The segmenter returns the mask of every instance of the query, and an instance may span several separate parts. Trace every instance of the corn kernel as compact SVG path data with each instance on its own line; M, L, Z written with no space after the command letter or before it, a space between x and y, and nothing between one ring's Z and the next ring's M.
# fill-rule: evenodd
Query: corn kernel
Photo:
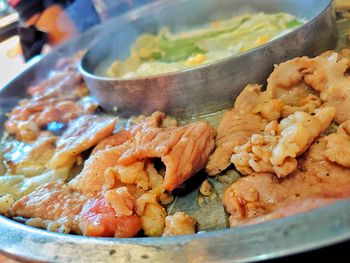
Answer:
M259 36L256 42L256 43L260 45L265 44L268 40L267 36L263 35L261 36Z
M249 49L245 46L242 46L240 49L241 52L244 52L248 50Z
M204 54L198 53L200 54L196 54L196 55L189 58L187 60L185 63L187 66L195 66L200 64L204 62L206 58Z

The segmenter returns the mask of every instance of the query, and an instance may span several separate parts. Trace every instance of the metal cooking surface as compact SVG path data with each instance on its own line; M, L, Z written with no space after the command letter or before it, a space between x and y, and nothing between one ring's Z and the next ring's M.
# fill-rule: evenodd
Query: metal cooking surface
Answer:
M321 247L350 239L350 201L342 201L333 205L307 213L262 224L234 229L227 229L187 236L156 238L141 238L123 239L101 238L89 238L71 235L56 234L26 226L0 216L0 250L9 254L15 255L28 260L43 260L53 262L74 262L79 261L90 262L94 261L113 262L154 262L159 261L174 262L189 261L204 262L213 261L217 262L252 261L267 259L299 252ZM104 35L100 26L57 49L11 82L0 91L0 121L5 120L5 113L12 108L28 86L48 76L56 61L61 57L70 56L79 50L86 49ZM348 44L345 32L350 24L346 16L340 15L341 20L338 24L340 31L340 37L338 43L338 49ZM120 19L128 19L148 10L146 8L121 17Z
M74 262L78 261L89 262L141 262L213 262L252 261L261 260L308 250L350 239L350 201L341 201L331 206L311 212L258 225L233 229L220 230L201 234L185 236L157 238L119 239L105 238L87 238L70 235L62 235L28 227L4 218L0 218L0 246L2 250L10 254L14 254L32 260L43 260L51 262Z

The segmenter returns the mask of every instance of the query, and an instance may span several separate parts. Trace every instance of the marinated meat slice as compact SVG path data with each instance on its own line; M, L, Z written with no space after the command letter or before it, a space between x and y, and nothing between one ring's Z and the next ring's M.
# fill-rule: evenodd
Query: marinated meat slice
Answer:
M327 145L325 153L325 157L330 161L347 168L350 168L350 121L347 121L341 125L338 129L337 133L333 133L329 135L326 137Z
M20 216L28 218L40 218L46 220L57 220L64 216L74 220L81 211L87 199L86 197L77 194L62 183L49 183L38 187L35 191L30 194L25 196L17 201L13 206L9 212L14 216Z
M337 112L335 120L340 124L350 119L350 78L344 75L347 69L349 63L347 57L339 60L339 56L336 52L327 57L323 56L316 57L314 60L315 62L315 69L313 73L305 76L305 83L311 86L315 89L320 92L320 96L322 100L326 102L326 104L335 108Z
M80 215L80 223L79 225L82 232L85 236L108 237L132 237L136 235L142 228L141 219L136 214L132 214L127 216L123 216L117 217L115 211L112 206L108 203L104 197L100 197L100 198L88 200L85 205Z
M89 114L94 112L97 108L97 104L89 100L76 102L68 98L63 99L51 99L43 101L30 101L24 105L20 105L13 109L13 110L9 115L9 119L5 123L5 128L9 134L16 134L19 139L21 139L20 135L25 123L32 123L40 128L44 128L48 124L53 121L65 123L78 117L85 114Z
M146 132L155 128L158 128L162 126L162 122L165 120L166 116L164 113L157 111L152 114L152 115L147 117L141 116L136 119L132 120L132 124L127 129L130 133L133 137L134 136L139 132Z
M50 107L45 107L42 112L41 112L31 120L39 125L39 127L44 127L48 124L55 121L56 122L66 123L70 120L76 119L78 117L82 115L89 114L93 113L97 108L97 104L91 101L81 101L77 102L69 101L62 101Z
M276 66L274 70L268 79L267 92L269 98L277 98L282 94L289 94L290 89L296 86L303 86L306 92L309 88L311 88L318 92L321 99L326 105L334 107L336 110L336 115L335 119L338 124L340 124L350 119L350 78L344 74L347 71L349 62L346 54L349 51L343 51L343 56L335 52L327 52L315 58L302 57L293 59Z
M283 106L282 113L282 117L287 117L292 114L298 111L301 111L306 113L313 114L317 109L321 107L322 103L321 99L317 96L312 94L307 94L304 96L300 96L299 94L295 96L295 98L299 98L298 103L294 104L286 105ZM290 96L291 99L294 96ZM291 89L294 90L296 89Z
M247 142L252 134L262 134L267 123L259 113L255 114L253 110L260 111L255 109L262 98L261 85L247 85L236 99L234 107L231 111L225 113L216 131L217 132L215 140L216 147L214 153L210 156L209 161L206 167L206 172L210 175L215 175L226 169L231 164L230 159L232 155L234 146L240 146Z
M83 84L83 80L81 74L75 70L71 70L64 72L58 72L50 78L34 86L28 88L28 93L32 96L38 98L45 98L54 97L56 98L69 95L75 97L79 97L81 93L87 94L87 91L81 92L80 88L87 90L86 86Z
M315 62L306 57L300 57L280 64L275 66L274 70L269 77L267 81L268 83L266 90L262 95L264 103L269 102L272 100L278 100L282 102L282 109L281 116L285 118L297 111L303 111L311 114L323 104L319 96L319 92L311 87L305 84L303 80L306 75L312 72ZM258 107L261 107L261 100Z
M105 171L110 167L114 168L114 172L119 176L118 181L125 183L136 183L137 187L147 190L148 186L147 180L142 180L138 177L134 165L141 161L142 163L153 158L161 158L166 168L163 186L166 190L172 190L182 183L205 166L209 156L214 147L214 129L208 124L203 122L199 122L180 127L158 128L153 126L161 125L157 122L153 122L153 117L144 121L137 127L133 127L129 135L127 131L116 133L121 136L119 139L117 135L109 138L114 142L120 143L130 135L128 140L118 146L97 151L87 160L83 170L70 184L81 192L94 195L102 190L104 186ZM138 182L127 180L121 177L124 172L129 173L134 170L135 175L133 178ZM100 144L104 147L107 141ZM144 171L144 165L140 169Z
M262 93L261 91L262 87L261 85L252 84L248 84L242 91L236 99L234 105L234 109L242 113L248 113L253 112L253 111L257 104L261 101Z
M301 58L294 63L294 72L288 72L288 64L282 64L276 67L274 72L270 75L268 89L262 93L260 85L248 85L237 98L233 109L225 114L217 129L216 144L216 148L213 154L211 155L206 169L209 175L215 175L226 169L231 164L230 160L234 146L240 146L246 143L253 134L262 134L266 125L270 121L278 120L282 117L286 117L298 110L305 110L311 114L322 104L317 96L313 95L310 88L302 85L290 87L291 83L286 83L279 76L278 72L285 74L285 72L289 73L294 81L291 82L296 85L303 78L299 71L303 71L303 67L297 65L302 61L307 60L307 58ZM285 96L286 92L289 96ZM289 88L289 90L284 89Z
M274 174L264 173L256 173L252 175L241 178L232 184L224 193L223 202L227 211L231 214L230 220L236 225L259 216L263 216L283 208L286 204L311 198L343 198L350 197L350 170L340 166L327 160L325 156L325 152L327 145L327 137L318 140L311 145L309 149L298 162L299 166L297 171L284 178L277 178Z
M48 107L52 107L56 104L63 100L57 99L48 99L50 100L43 101L39 100L35 101L35 100L31 101L25 100L20 101L19 105L14 108L13 109L9 114L8 112L8 119L5 123L5 127L7 132L10 134L16 134L20 122L28 121L32 118L35 118L32 116L36 116L46 108ZM71 98L67 98L68 101Z
M119 199L124 198L122 194L118 200L113 200L113 196L107 198L107 194L101 197L89 199L83 195L75 192L64 184L60 183L49 183L38 188L33 192L17 201L9 211L12 216L21 216L27 218L38 218L44 221L48 220L57 222L64 221L70 221L70 227L73 232L80 233L90 236L133 237L141 230L141 220L136 214L132 213L126 216L122 215L117 216L115 209L107 200L115 204ZM117 206L120 213L120 201Z
M131 133L125 130L123 130L106 138L102 140L96 145L91 154L92 155L100 151L102 151L111 148L115 146L118 146L124 143L130 139L131 137Z
M57 151L48 166L60 167L68 162L74 160L74 156L100 142L96 148L85 163L81 173L65 185L58 183L41 186L25 197L16 202L10 212L13 216L17 215L26 217L39 218L43 220L60 221L63 217L73 222L72 230L76 232L81 232L85 235L98 236L132 237L142 228L147 235L154 236L162 235L165 223L166 212L159 202L166 189L173 189L205 166L209 155L214 147L214 130L209 124L202 122L195 123L180 127L175 127L171 124L164 125L165 115L161 113L156 113L151 116L138 121L127 130L121 131L111 136L116 119L85 115L72 122L57 143ZM165 165L166 169L164 178L154 167L152 158L161 158ZM50 209L50 214L45 210Z
M112 134L114 127L118 119L114 118L92 115L84 115L74 120L70 123L68 128L57 142L56 144L57 150L55 154L48 164L48 167L53 168L59 167L70 161L70 159L74 159L77 155L90 148L97 144L98 142Z
M82 115L86 114L93 113L98 105L90 100L77 101L88 94L88 90L83 81L81 74L75 69L68 69L68 70L57 72L51 77L35 86L30 87L28 91L32 98L20 101L18 106L14 108L9 115L9 119L5 122L5 127L8 133L12 134L16 134L18 139L29 141L28 136L25 139L20 136L23 131L23 126L28 127L28 124L34 125L34 124L40 128L45 128L46 125L53 121L65 123ZM36 140L35 136L30 140Z
M69 182L69 186L74 189L80 192L90 196L96 196L101 193L105 185L108 185L105 178L105 173L108 168L116 166L121 155L125 150L125 148L119 147L114 147L103 151L99 151L90 157L85 163L82 172ZM113 179L113 186L115 186L115 183Z
M290 203L283 204L280 208L268 214L246 219L237 219L230 217L230 226L233 227L240 226L257 224L285 217L291 216L297 214L307 212L319 208L327 206L341 199L333 198L310 198L308 199L295 201Z
M171 191L201 169L205 167L208 157L214 148L214 130L210 125L204 122L195 123L180 127L163 128L155 129L146 129L137 133L134 139L130 142L130 146L120 158L118 163L126 166L131 164L138 160L158 157L162 160L166 167L166 171L163 185L165 189Z
M245 175L251 174L254 172L271 172L280 177L286 176L295 170L297 163L296 158L306 151L310 144L329 126L335 115L335 110L331 107L324 107L316 111L314 116L304 112L296 112L284 119L279 123L274 120L265 127L264 135L255 134L249 139L247 143L241 146L235 146L233 149L234 152L231 159L238 171Z
M225 169L231 164L230 159L233 153L234 146L240 146L246 143L250 137L254 134L262 134L267 123L268 122L258 115L250 113L240 113L235 110L231 110L225 114L217 129L216 142L216 147L214 153L209 157L209 161L206 167L206 170L209 175L214 175L218 174Z
M285 93L287 91L292 87L300 84L306 74L312 73L314 68L314 61L306 57L299 57L274 66L276 67L274 69L267 81L268 83L267 88L267 92L271 98L278 98L281 93Z

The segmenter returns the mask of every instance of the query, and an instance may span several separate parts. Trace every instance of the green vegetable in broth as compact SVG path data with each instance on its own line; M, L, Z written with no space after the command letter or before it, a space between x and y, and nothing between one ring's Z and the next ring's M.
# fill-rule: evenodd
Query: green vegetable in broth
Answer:
M291 15L283 13L271 14L257 13L259 14L248 14L235 17L225 20L215 21L203 28L174 35L166 28L160 31L158 35L143 34L136 41L132 48L130 57L125 62L115 61L107 71L108 76L124 78L130 78L142 76L149 76L182 70L220 59L252 49L284 34L303 24L302 20L298 19Z

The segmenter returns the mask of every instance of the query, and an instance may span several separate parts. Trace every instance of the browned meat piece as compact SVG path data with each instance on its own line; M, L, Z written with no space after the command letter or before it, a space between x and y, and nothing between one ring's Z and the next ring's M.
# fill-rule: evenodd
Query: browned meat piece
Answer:
M57 142L56 144L57 150L55 154L48 164L48 167L53 168L63 166L70 162L79 154L95 145L100 141L105 138L111 135L118 119L94 115L84 115L74 120L70 123L68 128Z
M316 110L314 116L304 112L296 112L281 120L279 124L275 121L270 122L265 128L264 135L255 134L249 139L247 143L241 146L235 146L233 149L234 152L231 159L238 171L245 175L251 174L254 172L271 172L280 177L286 176L295 170L297 166L297 162L296 158L306 151L316 138L329 126L335 115L335 110L331 107L325 107Z
M164 114L154 113L153 115L142 120L127 131L120 132L101 143L103 150L95 151L93 155L87 160L84 168L81 174L74 179L71 183L73 187L84 193L95 194L103 190L105 171L108 167L113 167L118 165L119 169L122 165L124 170L140 161L144 161L153 158L161 158L166 167L165 176L163 186L166 190L172 190L178 186L206 165L208 158L214 147L214 130L210 125L204 122L199 122L180 127L158 128L161 124ZM112 148L105 147L106 144L114 145ZM130 139L122 143L129 135ZM116 147L115 144L121 144Z
M99 145L84 165L83 171L66 185L60 183L41 186L33 192L17 201L11 211L12 215L62 221L67 218L74 223L71 227L74 232L82 231L86 235L97 235L125 237L135 235L142 227L147 235L161 235L166 214L164 208L159 205L158 201L165 190L172 190L199 170L205 166L209 155L214 147L214 130L209 124L202 122L195 123L180 127L163 127L164 114L156 113L151 116L142 120L130 127L128 131L123 131L111 136L116 120L95 116L85 115L72 122L61 138L57 141L58 151L48 164L59 167L65 163L70 162L78 154L100 141ZM158 173L152 162L152 157L158 157L162 159L166 167L165 177ZM131 226L130 231L125 232L127 224ZM46 209L51 209L49 214ZM118 224L113 226L109 223Z
M65 123L82 115L87 114L93 113L97 108L97 104L91 101L85 101L75 102L69 99L50 99L44 100L30 101L24 105L20 105L13 109L13 110L9 115L9 119L5 123L5 128L9 134L16 134L21 140L21 135L20 137L22 127L27 123L31 123L36 126L40 128L44 128L48 124L53 121Z
M326 102L326 104L335 108L337 112L335 120L340 124L350 119L350 78L344 75L347 69L348 59L344 58L339 60L339 56L336 52L327 57L321 56L314 58L315 68L313 74L309 74L305 76L305 83L311 86L315 89L320 92L320 96L322 100Z
M339 127L337 133L330 134L330 135L326 137L327 143L327 148L325 152L325 157L330 161L338 164L344 167L349 168L350 168L350 121L346 121Z
M246 219L236 219L230 216L230 226L232 227L248 225L257 224L293 215L310 211L311 210L327 206L341 199L333 198L309 198L311 199L299 200L289 203L284 204L280 208L268 214Z
M85 114L90 114L94 112L98 105L90 101L84 102L62 101L53 106L44 108L44 110L37 115L36 118L34 116L33 121L39 125L39 127L43 127L50 123L54 121L58 122L65 123L78 117Z
M252 175L241 178L232 184L225 192L223 200L226 209L231 215L230 220L236 225L238 225L259 216L263 216L278 210L293 202L300 201L311 198L341 198L350 197L350 169L346 169L336 164L329 161L325 158L325 154L327 138L321 138L315 142L299 161L299 167L297 171L285 178L279 179L273 174L265 173L256 173Z
M350 119L350 78L344 74L348 68L349 60L347 59L349 51L344 51L339 54L335 52L326 52L320 56L311 59L306 57L298 58L282 63L276 67L268 79L267 93L269 97L273 98L278 97L282 94L289 94L290 89L296 86L305 85L306 84L313 89L318 92L321 99L326 105L334 107L336 110L336 115L335 120L340 124Z
M205 166L207 162L208 157L214 148L214 130L210 125L204 122L195 123L180 127L148 129L136 133L134 140L130 141L130 146L120 158L118 163L124 165L129 165L139 160L158 157L162 160L166 167L166 172L164 182L164 189L171 191Z
M219 173L227 168L231 164L230 159L233 153L234 146L239 146L245 144L252 134L262 134L267 123L263 118L258 115L250 113L240 113L235 110L231 110L225 114L217 129L216 142L216 148L213 154L210 156L209 161L206 167L206 170L209 175L214 175Z
M30 194L25 196L17 201L13 206L9 212L14 216L20 216L30 218L39 218L47 220L57 220L62 217L67 217L72 219L79 214L87 199L83 196L76 194L63 183L49 183L39 187L35 191Z
M262 86L260 85L256 85L248 84L242 91L236 99L234 105L234 109L242 113L248 113L253 112L257 104L260 102L262 94L261 90Z
M68 95L74 97L80 97L82 89L86 90L82 93L87 93L87 89L83 82L82 76L78 71L72 70L73 71L61 72L57 73L49 79L45 80L37 85L28 88L28 93L32 96L38 98L45 98L54 97L56 98Z
M118 159L125 150L123 147L114 147L102 151L98 151L87 160L84 165L82 172L69 183L70 187L78 191L87 195L94 196L98 195L103 189L103 188L107 183L105 180L105 172L108 168L116 166L118 162Z
M99 142L93 150L91 154L92 155L98 152L98 151L102 151L113 147L116 146L118 146L124 143L130 139L131 137L130 132L123 130L119 132L104 139Z
M305 85L299 83L302 79L305 68L309 59L305 57L286 62L276 66L268 81L269 83L266 91L262 92L260 85L248 85L241 93L236 100L233 110L225 114L217 130L216 143L216 148L214 154L210 157L209 162L206 168L209 175L215 175L226 169L230 164L230 159L233 152L233 148L245 144L253 134L262 134L264 129L268 122L278 120L282 117L287 117L297 111L305 111L308 113L313 114L315 110L321 106L321 100L313 93L317 93ZM290 77L289 83L279 75L284 74Z
M268 94L269 92L269 97L278 98L281 94L286 92L292 87L298 85L302 81L304 76L309 73L312 73L313 71L314 62L307 57L299 57L294 59L293 59L275 66L274 70L269 77L267 81L268 82L267 89Z
M82 115L94 113L98 105L90 100L78 100L88 94L88 90L83 81L81 74L74 68L70 68L63 71L57 72L51 77L35 86L29 87L28 91L32 98L27 100L20 101L19 105L12 110L8 115L9 117L5 124L5 127L8 133L16 135L18 140L31 141L37 139L34 132L24 134L28 127L34 131L44 127L51 122L55 121L65 123Z
M135 123L126 129L130 132L132 136L134 136L139 132L144 131L142 132L146 132L151 129L157 128L162 126L162 122L165 120L166 116L164 113L160 112L156 111L158 112L154 112L151 116L146 117L142 116L133 121Z
M88 198L81 194L73 191L64 184L60 183L49 183L39 187L33 192L17 201L9 211L11 216L18 216L39 219L39 225L49 229L49 222L59 226L62 225L69 228L67 232L81 233L89 236L98 236L133 237L139 232L142 226L140 218L131 209L129 214L129 208L133 209L134 198L128 193L126 188L121 187L113 191L109 191L102 196L94 198ZM128 215L121 214L121 212Z

